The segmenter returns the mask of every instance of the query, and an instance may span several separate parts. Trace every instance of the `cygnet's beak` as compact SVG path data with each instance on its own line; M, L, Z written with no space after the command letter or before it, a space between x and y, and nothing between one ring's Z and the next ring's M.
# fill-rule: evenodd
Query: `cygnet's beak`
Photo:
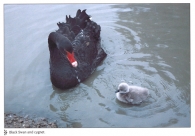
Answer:
M116 90L115 93L118 93L119 91L120 90Z

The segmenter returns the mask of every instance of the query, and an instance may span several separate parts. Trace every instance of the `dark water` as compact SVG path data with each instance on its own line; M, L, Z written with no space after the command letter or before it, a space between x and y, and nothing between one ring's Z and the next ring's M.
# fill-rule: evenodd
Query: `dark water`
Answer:
M4 92L5 112L11 112L23 115L27 114L31 116L43 116L53 120L57 120L59 127L191 127L190 84L190 4L86 4L59 4L51 5L47 5L4 5L4 43L5 85ZM102 29L101 33L102 47L108 55L103 62L89 78L78 86L63 92L59 91L53 87L50 81L49 68L49 53L47 40L49 33L58 29L56 23L65 21L65 15L75 16L78 8L87 10L88 15L92 15L92 19L100 25ZM139 106L128 105L118 102L115 97L115 91L118 85L122 80L129 84L147 87L150 91L150 98Z

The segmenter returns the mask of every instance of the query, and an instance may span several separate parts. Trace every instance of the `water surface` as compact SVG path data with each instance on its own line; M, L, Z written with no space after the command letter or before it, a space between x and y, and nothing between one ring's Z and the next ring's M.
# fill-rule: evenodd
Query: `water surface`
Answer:
M53 5L49 4L41 5L4 5L4 45L5 82L4 111L23 115L27 114L33 117L38 116L43 116L53 120L57 120L59 127L190 127L191 122L190 97L190 4L71 4L57 4ZM77 86L62 92L52 86L50 81L49 66L49 53L47 40L49 33L58 29L56 22L65 22L65 15L75 16L77 9L87 9L87 13L92 16L93 20L101 25L101 39L102 47L108 55L107 57L91 76L84 82ZM143 86L150 90L150 96L148 100L139 105L129 105L118 102L115 97L115 91L119 83L124 81L131 85Z

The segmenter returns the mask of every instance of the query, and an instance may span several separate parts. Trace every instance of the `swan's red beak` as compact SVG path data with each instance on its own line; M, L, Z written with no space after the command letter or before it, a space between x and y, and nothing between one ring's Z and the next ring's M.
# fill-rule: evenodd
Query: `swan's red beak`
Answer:
M71 64L72 64L73 67L77 67L78 65L78 64L74 57L74 53L69 53L71 52L66 51L67 55L66 56Z

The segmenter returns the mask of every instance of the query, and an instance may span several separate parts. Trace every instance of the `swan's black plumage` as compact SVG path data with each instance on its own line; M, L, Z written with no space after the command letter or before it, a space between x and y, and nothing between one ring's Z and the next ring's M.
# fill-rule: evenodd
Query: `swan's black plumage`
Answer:
M96 23L90 20L90 16L86 14L86 10L81 11L79 8L74 18L66 16L66 23L57 23L59 29L55 32L51 32L48 38L48 43L50 54L50 76L52 84L56 87L61 89L65 89L70 88L76 86L80 82L84 81L95 69L107 55L101 47L100 42L100 36L101 26ZM74 56L77 61L78 65L77 67L73 67L66 57L66 52L64 51L73 52Z

